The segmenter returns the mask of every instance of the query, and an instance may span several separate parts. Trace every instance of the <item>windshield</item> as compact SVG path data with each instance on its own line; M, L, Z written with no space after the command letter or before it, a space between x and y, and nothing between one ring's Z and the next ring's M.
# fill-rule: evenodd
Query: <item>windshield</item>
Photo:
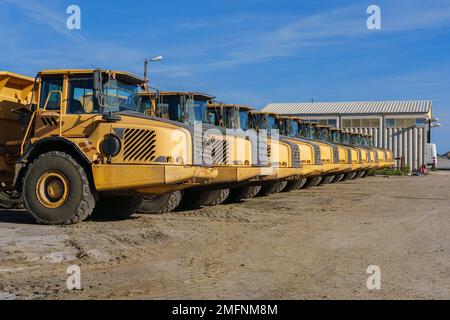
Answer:
M329 140L328 129L326 128L320 128L319 132L320 134L320 140L327 141Z
M136 84L130 84L120 80L116 79L110 79L105 82L103 86L103 92L105 104L107 111L116 112L131 110L132 111L138 111L140 105L139 88Z
M239 111L239 128L245 131L249 129L249 116L247 112L243 111Z
M333 131L332 134L332 139L333 143L341 143L341 136L339 131Z
M298 122L294 120L290 120L289 123L289 136L293 137L297 137L299 134L299 127Z
M355 144L358 146L363 146L362 136L359 134L355 136Z
M233 108L224 108L224 116L225 128L230 129L234 129L236 125L235 124L234 117L235 113Z
M187 120L187 121L189 125L194 125L194 123L202 122L203 123L209 123L209 119L207 119L207 102L202 100L190 99L188 99L186 103L187 115L188 115Z
M305 138L310 139L314 139L316 138L315 129L313 126L307 123L304 123L300 125L300 135Z
M280 134L284 135L288 135L289 134L288 125L288 119L276 119L277 124L280 131Z
M268 119L268 128L269 130L274 129L278 129L277 123L274 117L275 116L269 116Z
M349 145L351 142L350 134L348 133L344 133L342 139L343 137L343 143L347 145Z

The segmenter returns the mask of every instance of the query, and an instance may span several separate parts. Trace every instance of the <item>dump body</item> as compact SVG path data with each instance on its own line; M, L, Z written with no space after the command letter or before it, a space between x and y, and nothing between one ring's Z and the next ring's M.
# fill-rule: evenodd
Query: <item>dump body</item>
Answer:
M14 176L15 164L20 155L20 147L27 124L21 124L20 114L17 110L22 108L26 108L31 105L34 82L33 78L28 77L9 72L0 71L0 180L2 188L12 184Z

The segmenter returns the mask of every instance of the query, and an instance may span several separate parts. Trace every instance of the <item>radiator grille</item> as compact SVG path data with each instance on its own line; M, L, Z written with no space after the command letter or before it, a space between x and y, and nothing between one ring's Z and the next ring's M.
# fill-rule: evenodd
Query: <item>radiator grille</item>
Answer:
M339 163L339 156L338 147L334 145L333 146L333 151L334 159L334 163Z
M215 164L230 164L230 145L229 141L223 140L222 139L214 140L210 138L205 135L203 151L203 159L204 163Z
M156 135L155 131L151 130L135 129L125 129L124 134L124 160L131 162L151 162L155 159L156 139Z
M352 151L351 148L347 148L348 156L348 163L351 164L353 163L352 155Z
M267 146L267 165L270 166L271 166L272 162L271 164L271 146L269 143Z
M300 167L301 159L300 154L300 150L298 146L299 145L294 144L293 143L291 147L292 151L292 155L293 167L298 168L296 167Z
M314 145L315 162L316 165L321 165L322 163L321 158L321 154L320 147L318 145L314 144L313 147Z

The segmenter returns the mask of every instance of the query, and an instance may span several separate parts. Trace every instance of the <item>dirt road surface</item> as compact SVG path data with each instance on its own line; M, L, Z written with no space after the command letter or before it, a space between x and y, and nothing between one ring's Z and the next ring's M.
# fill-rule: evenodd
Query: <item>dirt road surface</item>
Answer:
M450 171L433 173L423 177L372 177L250 200L242 203L160 215L139 215L127 221L107 221L93 220L66 227L37 225L22 211L0 211L0 299L68 299L117 298L134 299L173 298L202 299L225 298L272 299L382 299L393 298L450 299ZM70 291L66 289L66 268L75 264L81 268L82 290ZM381 271L381 290L367 289L368 265L378 265Z

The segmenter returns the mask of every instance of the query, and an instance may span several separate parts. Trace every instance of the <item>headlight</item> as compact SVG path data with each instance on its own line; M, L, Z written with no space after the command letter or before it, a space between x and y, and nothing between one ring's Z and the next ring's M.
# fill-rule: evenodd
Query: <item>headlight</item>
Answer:
M102 153L107 156L109 157L113 157L117 155L120 151L121 147L121 143L119 139L119 138L114 135L107 135L102 142L100 148Z

